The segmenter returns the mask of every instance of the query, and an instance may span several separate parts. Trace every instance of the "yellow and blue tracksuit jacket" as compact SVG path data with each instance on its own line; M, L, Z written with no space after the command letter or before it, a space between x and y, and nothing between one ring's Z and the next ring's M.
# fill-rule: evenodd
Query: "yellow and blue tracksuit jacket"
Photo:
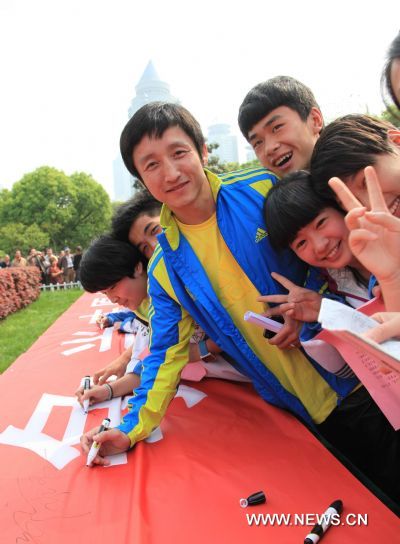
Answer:
M160 422L176 391L181 371L188 360L189 339L193 331L193 320L198 323L221 348L236 361L238 370L251 378L258 393L269 403L291 411L311 426L312 420L299 399L284 389L277 379L256 356L232 321L231 317L219 301L201 264L190 245L180 232L171 211L163 205L161 220L164 230L158 237L159 243L149 264L148 272L149 292L151 303L149 313L151 331L150 354L144 361L141 384L135 391L129 402L129 411L118 428L129 435L131 445L147 436ZM265 195L276 180L275 176L262 168L235 172L218 177L206 170L206 174L216 202L216 213L218 225L225 242L236 260L261 294L285 293L285 289L270 276L272 270L285 276L295 283L303 285L307 276L307 267L291 251L276 253L269 242L263 215L263 207ZM320 374L338 394L339 398L345 397L359 382L355 379L341 379L326 371L315 362L310 360Z

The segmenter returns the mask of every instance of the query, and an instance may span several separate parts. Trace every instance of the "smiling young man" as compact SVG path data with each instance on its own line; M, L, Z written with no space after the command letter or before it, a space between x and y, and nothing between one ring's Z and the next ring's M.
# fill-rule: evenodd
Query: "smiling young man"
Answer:
M137 247L142 254L148 259L150 259L158 242L157 235L161 233L160 218L161 208L162 204L151 195L146 189L137 192L133 197L117 208L112 220L112 232L115 237L121 241L128 242Z
M271 276L271 270L289 276L292 281L303 283L307 268L288 251L277 255L266 236L263 209L265 195L277 179L263 169L248 170L225 175L221 179L202 167L206 157L206 146L200 127L188 111L176 104L151 103L139 110L128 123L121 136L121 151L125 164L131 173L142 180L154 197L164 202L161 218L164 232L158 236L159 243L149 264L148 273L149 280L151 337L150 355L144 362L141 386L135 391L130 410L119 427L97 435L95 429L82 438L83 450L87 451L93 439L103 444L94 463L104 464L104 455L126 450L145 437L158 425L175 393L181 371L188 359L189 340L193 330L195 320L218 345L236 361L239 370L251 378L256 389L264 399L274 405L289 410L310 425L323 423L335 409L339 401L353 390L358 381L340 379L326 372L297 349L281 350L263 337L262 330L243 320L246 310L262 312L265 306L256 299L261 294L283 293L283 289ZM287 326L279 338L291 344L297 338L297 331Z
M259 84L249 91L242 103L239 110L238 121L241 131L246 139L252 146L261 164L266 168L280 177L297 170L308 169L314 146L323 127L323 117L313 94L309 88L294 78L287 76L278 76Z

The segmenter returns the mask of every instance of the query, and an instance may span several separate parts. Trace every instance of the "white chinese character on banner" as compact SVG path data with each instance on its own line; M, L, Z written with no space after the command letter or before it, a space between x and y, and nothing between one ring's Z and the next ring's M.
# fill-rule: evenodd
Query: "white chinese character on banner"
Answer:
M99 352L104 352L111 349L114 329L111 327L103 330L98 333L83 331L79 331L73 334L81 337L79 338L61 342L61 345L76 345L78 346L62 351L61 354L67 356L96 347L95 341L99 341Z
M81 454L75 446L79 444L80 438L84 431L87 415L83 411L75 397L56 395L44 393L32 414L25 428L21 429L10 425L0 434L0 444L9 445L28 449L49 462L56 468L60 470ZM42 432L55 406L71 406L71 414L61 441ZM111 427L117 426L121 418L121 411L126 405L126 400L122 406L120 397L95 405L99 409L108 409L108 416L111 421ZM199 390L184 385L180 385L177 392L176 397L182 397L187 407L191 408L203 400L207 395ZM127 457L126 453L109 456L110 466L127 463ZM148 443L156 442L162 439L163 435L160 428L156 428L146 440Z

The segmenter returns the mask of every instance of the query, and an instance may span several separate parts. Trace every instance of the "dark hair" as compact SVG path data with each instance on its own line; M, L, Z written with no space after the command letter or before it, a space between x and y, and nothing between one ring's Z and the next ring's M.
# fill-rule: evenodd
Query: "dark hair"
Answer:
M388 51L386 63L385 63L381 78L381 85L382 95L384 99L386 105L389 106L386 100L385 94L386 96L385 90L389 95L389 96L399 110L400 110L400 103L396 96L392 85L391 78L391 70L394 59L400 59L400 31L391 44Z
M136 265L140 262L146 265L146 261L138 249L131 245L116 239L109 235L103 235L92 242L87 250L83 255L80 266L80 280L85 290L89 292L95 292L107 289L125 277L133 277Z
M133 224L139 216L146 214L152 217L156 216L160 214L162 204L157 200L146 190L140 190L130 199L121 205L116 209L112 218L112 235L121 241L129 243L129 232Z
M131 174L139 179L141 179L132 157L135 148L145 135L151 138L161 138L163 134L168 128L176 126L182 129L191 139L201 159L202 157L205 140L199 124L189 111L180 105L166 102L151 102L138 110L128 122L122 132L120 139L120 148L122 157L126 167Z
M297 112L302 120L306 121L313 106L320 109L311 90L305 85L299 81L289 76L277 76L253 87L247 94L240 107L238 117L238 121L240 129L244 137L248 140L248 135L253 126L273 110L281 106L286 106Z
M307 171L301 170L289 174L283 178L272 187L268 193L264 205L264 214L268 233L270 241L274 248L278 250L286 249L296 237L299 230L309 224L324 208L332 207L345 213L339 206L336 200L332 198L327 199L321 197L314 192L310 174Z
M334 176L345 178L356 173L367 166L375 164L377 155L388 153L393 153L393 147L388 137L388 130L395 128L389 123L363 114L352 114L339 118L328 125L322 132L315 145L311 159L310 170L315 190L321 194L330 197L334 194L328 184L329 179Z

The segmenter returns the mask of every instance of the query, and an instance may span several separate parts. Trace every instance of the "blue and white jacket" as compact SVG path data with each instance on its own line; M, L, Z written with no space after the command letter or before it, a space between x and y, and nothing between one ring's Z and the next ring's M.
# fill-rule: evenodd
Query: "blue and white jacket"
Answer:
M158 237L159 243L149 264L148 272L151 303L149 313L151 331L150 354L144 361L141 384L130 401L130 410L118 427L130 437L131 445L145 437L158 425L175 394L181 371L188 360L189 339L193 331L194 319L219 346L236 361L238 370L251 378L258 393L269 403L291 411L308 424L313 425L311 418L299 399L285 389L276 378L256 356L234 324L229 314L219 302L203 267L185 237L181 234L170 210L163 205L161 220L164 230ZM261 294L273 294L286 292L271 276L272 271L280 273L299 285L303 285L307 275L307 267L290 251L277 254L270 245L263 216L263 205L266 194L276 180L275 176L262 168L235 172L218 177L206 170L206 174L216 203L216 217L221 234L237 262ZM319 373L337 394L340 400L353 390L358 380L338 378L310 360Z
M112 312L105 314L111 326L117 322L121 322L119 329L120 332L130 333L135 332L135 328L133 324L136 318L136 314L130 310L122 310L118 312Z

